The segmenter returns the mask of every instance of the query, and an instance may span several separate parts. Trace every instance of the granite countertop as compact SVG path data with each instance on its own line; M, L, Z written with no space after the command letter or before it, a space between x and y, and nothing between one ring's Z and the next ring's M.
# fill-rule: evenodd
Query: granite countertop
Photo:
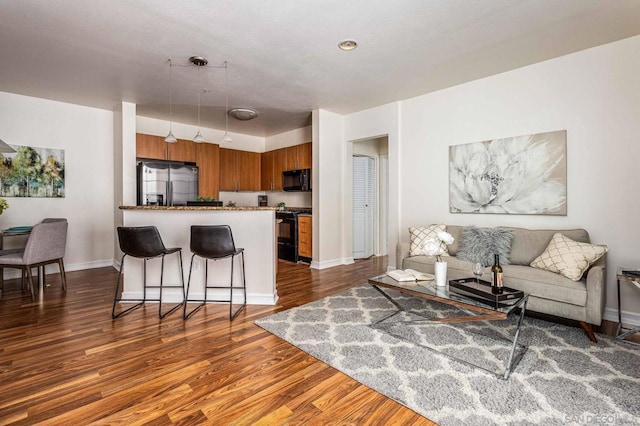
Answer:
M238 207L224 207L202 206L120 206L119 209L124 210L157 210L192 211L215 210L230 211L273 211L277 210L277 207L260 207L256 206Z

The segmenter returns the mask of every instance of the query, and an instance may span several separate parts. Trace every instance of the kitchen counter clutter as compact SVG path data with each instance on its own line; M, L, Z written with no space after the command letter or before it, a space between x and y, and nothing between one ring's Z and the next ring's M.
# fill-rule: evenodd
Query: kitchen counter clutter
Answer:
M190 225L230 225L233 234L235 246L245 250L245 265L247 296L247 303L257 305L275 305L278 298L276 290L276 250L275 213L276 207L242 207L142 206L121 206L123 226L157 226L166 247L181 247L183 254L183 270L188 272L191 258L190 243ZM142 260L136 259L126 264L123 294L123 298L132 299L141 298L143 286ZM229 284L230 265L228 261L221 260L215 262L209 261L209 284L225 286ZM201 259L195 258L190 294L195 299L202 299L204 295L204 264ZM160 274L160 260L152 260L147 263L148 282L158 281ZM179 289L164 289L162 298L169 302L182 300ZM164 277L179 277L177 262L165 262ZM222 300L229 297L229 290L214 290L207 293L209 300ZM234 267L234 282L242 282L241 268ZM149 294L151 298L157 295Z

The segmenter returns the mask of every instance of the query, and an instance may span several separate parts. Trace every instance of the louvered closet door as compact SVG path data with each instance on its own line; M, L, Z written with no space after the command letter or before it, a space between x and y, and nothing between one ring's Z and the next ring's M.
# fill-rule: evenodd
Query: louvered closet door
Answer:
M353 212L353 256L355 259L362 258L367 258L373 255L375 185L375 162L372 158L363 156L353 156L353 200L352 204Z

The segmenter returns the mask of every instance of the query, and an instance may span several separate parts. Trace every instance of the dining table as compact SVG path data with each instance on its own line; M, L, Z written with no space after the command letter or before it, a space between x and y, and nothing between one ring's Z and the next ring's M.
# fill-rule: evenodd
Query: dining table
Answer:
M0 250L4 250L4 238L6 237L21 236L30 235L32 227L30 226L21 226L19 227L14 227L10 228L0 231Z

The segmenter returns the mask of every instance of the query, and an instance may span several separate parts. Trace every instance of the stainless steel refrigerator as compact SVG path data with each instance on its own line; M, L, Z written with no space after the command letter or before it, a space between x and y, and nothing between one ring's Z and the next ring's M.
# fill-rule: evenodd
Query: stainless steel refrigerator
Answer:
M160 161L139 161L137 165L137 205L146 205L175 206L187 205L187 201L195 201L198 195L198 167L192 164L176 162Z

